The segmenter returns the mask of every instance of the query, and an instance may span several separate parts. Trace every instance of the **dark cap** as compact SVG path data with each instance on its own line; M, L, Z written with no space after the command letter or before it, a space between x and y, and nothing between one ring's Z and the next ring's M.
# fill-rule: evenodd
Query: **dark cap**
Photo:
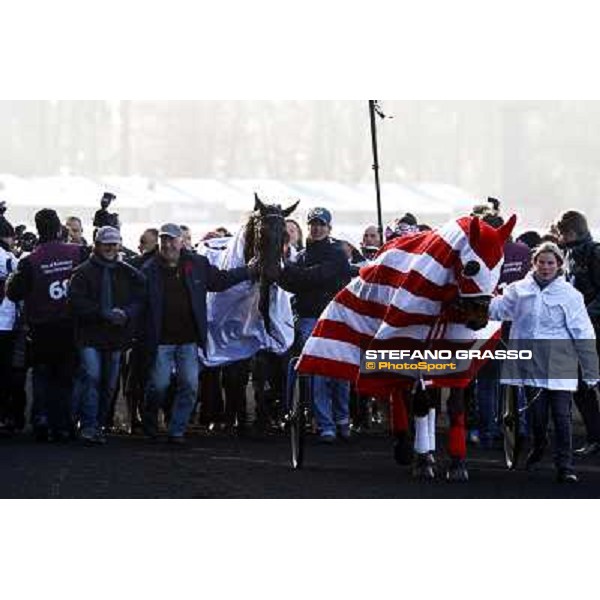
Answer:
M326 224L327 225L331 225L332 217L330 212L326 209L322 207L315 207L308 212L307 221L309 224L313 221L318 220Z
M159 236L167 236L173 238L180 238L183 236L183 232L180 226L176 224L172 223L169 223L162 225L159 232Z
M109 226L105 226L98 229L94 240L96 244L122 244L122 239L119 230L113 227Z

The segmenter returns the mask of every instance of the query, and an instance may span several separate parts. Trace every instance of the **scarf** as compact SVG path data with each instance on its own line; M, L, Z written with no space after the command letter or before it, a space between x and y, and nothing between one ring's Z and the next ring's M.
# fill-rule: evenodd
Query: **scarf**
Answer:
M118 262L117 260L111 261L107 261L94 254L90 259L91 262L102 269L100 295L100 310L101 314L105 319L109 316L114 304L114 293L112 272L116 269Z
M534 273L533 277L535 281L540 288L541 290L545 289L548 285L554 281L555 281L558 276L558 274L553 278L551 280L547 280L541 279L538 275Z

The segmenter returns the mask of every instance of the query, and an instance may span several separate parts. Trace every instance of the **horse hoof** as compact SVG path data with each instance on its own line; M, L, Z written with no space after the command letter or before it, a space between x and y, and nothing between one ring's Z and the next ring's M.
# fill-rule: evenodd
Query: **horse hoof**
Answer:
M469 476L465 460L459 459L453 459L446 473L446 480L449 482L468 482Z
M435 479L435 472L429 458L429 454L420 454L415 457L412 469L412 475L414 479L425 481L430 481Z

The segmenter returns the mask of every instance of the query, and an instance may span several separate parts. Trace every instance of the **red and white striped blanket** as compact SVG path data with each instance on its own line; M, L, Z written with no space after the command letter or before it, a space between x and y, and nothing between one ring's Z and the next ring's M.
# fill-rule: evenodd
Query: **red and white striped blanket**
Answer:
M460 297L492 296L496 288L503 260L503 247L517 220L514 215L502 228L496 230L474 217L464 217L450 222L436 230L410 235L390 241L379 252L373 263L361 269L360 275L339 292L322 314L303 350L298 366L299 373L317 374L349 380L357 384L359 391L374 395L385 395L400 385L414 380L394 373L360 374L361 352L370 349L444 348L481 349L493 348L500 334L500 323L491 321L485 328L475 331L446 317L449 307ZM467 361L458 374L431 379L433 385L448 387L465 387L476 372L482 361ZM466 276L464 266L473 261L480 266L475 276Z

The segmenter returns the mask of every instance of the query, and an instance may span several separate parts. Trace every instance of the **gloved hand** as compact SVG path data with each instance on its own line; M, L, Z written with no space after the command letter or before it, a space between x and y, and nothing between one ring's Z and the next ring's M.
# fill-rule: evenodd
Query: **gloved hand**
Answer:
M260 271L259 262L257 257L253 257L247 264L248 271L249 273L249 277L251 281L257 281L260 276Z
M114 308L108 313L108 318L112 325L123 326L127 323L128 318L126 313L122 309L118 308Z

